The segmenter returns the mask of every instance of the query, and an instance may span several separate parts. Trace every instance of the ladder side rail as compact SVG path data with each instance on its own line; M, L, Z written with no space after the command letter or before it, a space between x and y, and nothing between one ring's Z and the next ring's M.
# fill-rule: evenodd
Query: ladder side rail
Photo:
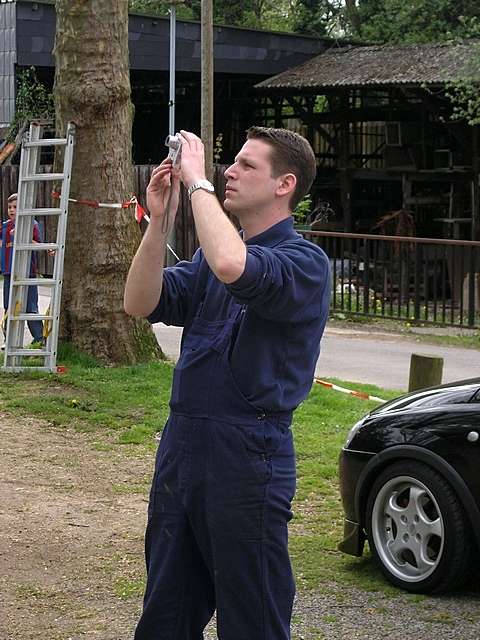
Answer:
M26 167L26 173L20 176L23 188L19 190L19 208L21 212L26 209L35 207L38 190L38 183L25 181L26 176L39 172L41 156L41 147L26 149L27 160ZM14 335L16 329L20 335L16 344L23 346L25 331L27 323L23 321L14 320L16 313L26 313L29 288L25 286L15 287L17 294L15 298L15 306L10 317L15 326ZM32 242L34 221L33 216L21 216L16 221L15 239L14 246ZM18 246L16 252L17 262L12 263L12 281L25 278L30 278L30 270L32 255L31 251L18 251ZM31 142L40 141L43 135L44 126L36 123L31 123L30 130L30 138ZM19 231L17 234L17 224L19 224Z
M15 229L10 274L10 284L5 353L5 366L22 366L22 356L10 356L9 351L23 347L26 321L14 320L14 313L25 313L27 304L28 286L11 286L15 280L28 278L30 274L31 251L16 251L16 244L26 240L31 242L33 230L33 216L20 216L15 219ZM19 178L17 207L21 212L28 208L33 209L36 203L37 187L36 182L26 182L24 176L39 172L41 147L26 148L22 147ZM28 135L23 140L38 141L41 137L43 129L41 125L31 123Z
M9 365L18 365L18 359L13 360L9 355L10 347L14 342L16 346L20 336L23 341L23 331L21 337L18 330L11 321L11 311L14 305L15 294L13 290L17 287L12 287L13 275L13 267L16 262L15 242L13 246L10 259L10 285L7 308L7 318L5 338L4 369ZM22 195L23 191L22 186L22 177L26 172L26 166L28 162L28 158L22 145L20 158L18 192L18 198ZM30 137L30 132L24 135L24 141ZM19 202L17 198L17 210L19 207Z
M75 139L75 127L72 123L68 123L66 136L67 142L64 153L63 172L64 178L62 182L60 201L60 208L62 212L58 219L57 234L56 243L59 245L55 256L53 278L57 283L52 289L52 293L50 305L50 312L53 317L50 334L47 339L46 349L52 354L46 358L46 364L50 365L51 370L55 370L58 344L60 317L61 297L63 282L63 277L66 237L70 187Z
M21 255L17 255L15 239L16 241L21 224L16 218L12 252L10 266L10 285L7 316L7 326L5 344L5 353L4 366L17 366L21 365L20 358L10 356L10 351L23 345L24 331L24 323L12 321L12 317L15 311L16 303L19 295L21 300L26 295L21 286L20 288L13 286L18 261L22 259ZM28 170L30 163L30 154L22 147L21 151L17 205L17 210L22 208L24 197L24 188L22 182L22 178ZM24 141L32 136L31 126L29 131L24 137Z

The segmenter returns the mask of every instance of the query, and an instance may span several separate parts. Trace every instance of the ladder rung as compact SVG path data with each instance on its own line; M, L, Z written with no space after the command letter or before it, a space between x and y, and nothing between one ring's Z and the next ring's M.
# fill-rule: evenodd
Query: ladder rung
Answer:
M54 316L50 315L41 314L25 313L15 315L11 315L10 318L11 321L19 321L23 320L23 321L46 320L52 320Z
M21 349L16 348L12 349L7 349L6 347L5 354L6 358L13 356L39 356L43 357L52 355L52 352L45 349L27 349L29 348Z
M36 208L34 209L17 210L16 215L17 217L22 216L36 216L61 215L63 211L59 208Z
M65 176L63 173L53 173L49 174L45 173L46 174L36 174L23 176L22 175L20 179L27 182L40 181L53 181L57 180L59 181L64 180Z
M19 243L15 245L16 250L32 250L36 251L45 250L55 250L59 248L59 245L55 243Z
M65 138L51 139L46 138L38 140L34 141L31 141L23 143L23 147L27 148L32 147L54 146L55 145L66 145L67 141Z
M58 373L57 366L52 367L46 366L23 366L19 367L4 365L2 370L15 373L16 372L24 372L25 370L32 371L48 371L54 373Z
M42 278L25 278L23 279L16 279L11 281L11 286L53 286L57 285L60 281L56 279Z

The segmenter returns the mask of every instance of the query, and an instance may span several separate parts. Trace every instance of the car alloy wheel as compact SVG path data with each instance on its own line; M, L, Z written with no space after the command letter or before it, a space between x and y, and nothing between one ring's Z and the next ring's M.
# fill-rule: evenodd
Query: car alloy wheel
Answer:
M387 578L394 584L410 591L421 592L437 592L452 588L463 580L467 571L470 546L468 528L462 508L453 490L440 474L424 464L408 460L403 462L398 462L382 472L374 483L367 502L366 526L371 550Z

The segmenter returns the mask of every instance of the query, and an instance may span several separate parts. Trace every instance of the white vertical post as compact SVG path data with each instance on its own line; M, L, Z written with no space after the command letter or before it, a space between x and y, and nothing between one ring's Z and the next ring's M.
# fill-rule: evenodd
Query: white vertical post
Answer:
M169 134L174 136L175 132L175 76L176 70L175 66L176 58L176 6L172 3L169 10L170 14L170 48L169 71Z
M170 46L169 69L169 135L175 135L175 120L176 84L175 80L176 68L176 4L172 1L169 8L170 18ZM168 237L168 244L175 252L176 244L176 236L174 225ZM172 256L172 252L167 250L166 260L168 267L176 263Z

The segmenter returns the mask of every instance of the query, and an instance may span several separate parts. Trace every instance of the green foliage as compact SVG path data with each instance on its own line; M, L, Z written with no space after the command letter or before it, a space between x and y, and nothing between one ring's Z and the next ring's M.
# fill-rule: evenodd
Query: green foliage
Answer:
M307 220L308 214L309 216L311 210L312 200L310 194L307 194L298 204L292 214L296 223L303 223Z
M463 21L480 17L480 6L477 0L382 0L292 0L246 0L234 3L229 0L215 0L213 10L215 23L244 27L284 31L293 31L316 36L357 36L367 41L394 42L422 42L443 41L463 35L465 28ZM167 0L129 0L129 10L167 17L170 4ZM177 18L199 20L201 15L201 0L184 0L177 3Z
M143 13L151 15L157 15L163 17L168 17L169 9L172 3L164 0L129 0L129 11L134 12ZM180 19L196 19L196 17L189 5L191 3L176 2L176 16Z
M314 107L313 108L313 112L316 113L321 113L328 112L329 110L329 106L328 99L326 96L322 95L317 95L315 101Z
M138 599L142 597L145 589L145 580L142 578L133 578L121 577L116 580L114 584L114 591L118 598L127 600L130 599Z
M446 94L453 106L452 120L466 120L468 124L472 126L480 124L480 95L478 92L478 83L473 83L467 80L460 80L448 85Z
M93 368L103 366L96 359L91 356L80 351L70 343L64 343L58 345L57 357L59 362L66 363L69 365L78 365L85 368Z
M294 13L293 26L295 31L309 35L322 36L330 36L338 27L342 20L344 13L344 3L340 0L296 0Z
M215 142L213 153L214 162L219 164L223 150L223 133L219 133L216 137Z
M9 142L14 140L19 129L26 121L41 117L53 119L55 114L53 96L41 82L37 79L35 67L31 67L18 73L17 80L16 107L15 114L10 127L7 139Z
M168 413L168 394L171 382L172 366L166 363L154 363L125 367L104 367L88 357L67 349L62 352L58 362L66 366L66 373L59 375L41 374L37 372L15 376L9 375L1 376L1 396L3 400L3 406L18 414L38 416L61 428L71 426L81 431L95 431L100 428L114 433L117 444L153 442L153 436L164 422Z
M480 17L480 5L477 0L411 0L407 2L403 0L359 0L359 7L358 11L361 23L360 33L364 40L397 43L418 43L448 41L453 37L464 36L465 32L465 20Z
M225 0L216 0L213 5L213 15L214 23L243 27L287 31L293 30L293 9L296 3L292 0L245 0L241 2L233 2ZM169 7L171 3L166 0L129 0L129 10L144 13L162 16L167 16ZM187 19L200 20L201 14L201 0L185 0L177 4L176 12L178 19Z
M478 89L480 74L480 27L480 17L474 17L472 18L463 18L461 21L463 30L461 37L471 38L468 42L471 49L470 64L462 76L455 82L448 84L446 90L446 95L450 99L453 109L452 120L465 120L468 124L472 126L480 124L480 95Z

